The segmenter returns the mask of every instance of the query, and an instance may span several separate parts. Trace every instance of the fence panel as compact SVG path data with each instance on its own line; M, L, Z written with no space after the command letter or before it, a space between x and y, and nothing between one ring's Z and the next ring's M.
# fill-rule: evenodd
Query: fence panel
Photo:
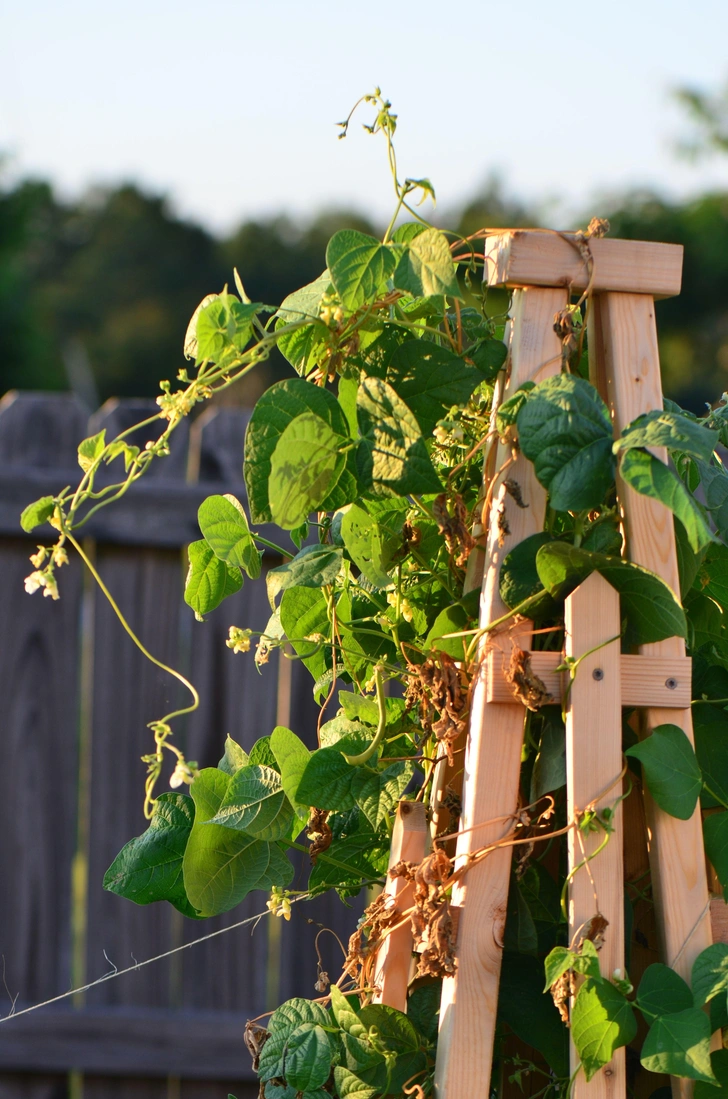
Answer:
M139 759L153 744L147 722L184 703L183 687L136 651L103 595L83 578L79 561L60 571L60 602L25 595L22 584L37 539L22 537L17 519L25 503L77 481L76 445L86 435L106 427L107 438L157 411L154 402L111 400L89 419L80 405L65 395L9 394L0 403L0 613L6 626L0 637L0 711L5 765L0 774L0 874L7 887L0 913L0 946L9 987L19 1008L64 992L74 984L168 951L266 909L259 893L215 920L189 921L166 905L138 907L102 890L103 873L123 843L146 828L142 812L144 766ZM264 918L255 930L244 926L90 990L83 996L0 1025L0 1099L68 1099L67 1073L82 1072L84 1099L225 1099L229 1092L242 1099L258 1095L242 1037L245 1021L293 995L312 996L317 974L315 940L322 924L336 932L345 945L364 904L359 897L348 910L328 896L294 907L291 924ZM153 656L191 676L201 696L201 709L179 724L176 736L188 756L206 767L218 761L227 732L247 748L278 723L288 724L312 746L316 743L316 714L309 676L300 665L274 657L259 675L251 657L235 656L224 645L229 624L262 629L270 613L263 580L246 585L202 625L182 602L183 546L200 535L195 516L200 502L213 491L245 497L241 473L247 411L213 407L175 433L170 457L160 462L115 505L96 514L84 529L85 547L129 622ZM340 969L341 952L332 934L318 939L324 967L332 975ZM158 434L158 422L141 431L137 446ZM297 863L296 884L306 881L305 855Z

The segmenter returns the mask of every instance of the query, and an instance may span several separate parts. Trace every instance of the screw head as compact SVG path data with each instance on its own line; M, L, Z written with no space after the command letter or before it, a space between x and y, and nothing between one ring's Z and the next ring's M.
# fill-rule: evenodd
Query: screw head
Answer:
M598 667L593 670L592 675L594 680L599 681L604 680L604 673L603 669Z
M678 686L678 680L673 677L669 677L665 682L665 687L671 690L675 690Z

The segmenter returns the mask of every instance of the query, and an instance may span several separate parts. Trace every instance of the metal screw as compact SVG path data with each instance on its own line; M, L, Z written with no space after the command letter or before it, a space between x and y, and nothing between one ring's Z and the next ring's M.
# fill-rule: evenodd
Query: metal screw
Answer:
M592 673L593 679L597 681L601 681L604 677L604 673L603 669L599 668L595 668Z
M678 687L678 680L673 677L669 677L665 682L665 686L672 691Z

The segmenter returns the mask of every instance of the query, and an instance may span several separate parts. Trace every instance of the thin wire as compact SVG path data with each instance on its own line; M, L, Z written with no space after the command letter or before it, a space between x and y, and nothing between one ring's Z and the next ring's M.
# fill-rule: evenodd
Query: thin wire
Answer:
M85 985L16 1012L12 1009L9 1014L0 1018L1 1023L66 999L79 993L83 993L100 984L137 970L145 966L161 960L179 952L223 934L259 920L266 915L270 915L270 911L266 911L254 916L249 917L232 925L212 932L202 937L140 962L121 970L114 967L113 971ZM104 950L104 955L112 966L113 964L108 958ZM292 898L296 900L301 898Z

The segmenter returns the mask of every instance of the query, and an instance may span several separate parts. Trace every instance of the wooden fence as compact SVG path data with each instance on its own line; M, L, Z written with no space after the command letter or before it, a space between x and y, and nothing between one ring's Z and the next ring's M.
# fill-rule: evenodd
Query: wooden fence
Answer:
M51 997L265 910L264 895L255 894L223 917L201 922L187 920L166 904L140 907L102 890L103 873L124 842L147 827L142 812L143 754L151 749L147 722L169 710L181 696L177 683L146 661L127 638L108 604L75 559L59 572L60 602L26 594L22 585L37 538L24 536L17 520L26 503L77 481L76 446L82 438L106 426L108 439L157 409L151 401L111 400L90 418L72 396L9 392L0 403L0 877L0 953L3 967L5 1014ZM293 995L315 996L317 920L347 940L362 906L347 912L334 896L294 907L290 924L268 918L210 940L44 1009L0 1022L0 1099L223 1099L230 1092L239 1099L258 1095L242 1038L245 1021ZM244 499L241 471L246 411L214 408L174 432L171 456L157 462L122 501L98 513L84 529L87 547L126 617L154 656L191 674L203 702L177 736L187 755L204 766L216 764L227 732L247 748L277 723L290 724L310 744L316 737L310 678L302 667L276 658L258 676L251 656L233 655L224 645L229 624L262 629L269 615L264 582L249 583L200 625L183 602L184 546L199 536L196 509L209 493L231 492ZM342 956L332 934L319 938L325 969L338 973ZM307 880L301 864L294 884Z

